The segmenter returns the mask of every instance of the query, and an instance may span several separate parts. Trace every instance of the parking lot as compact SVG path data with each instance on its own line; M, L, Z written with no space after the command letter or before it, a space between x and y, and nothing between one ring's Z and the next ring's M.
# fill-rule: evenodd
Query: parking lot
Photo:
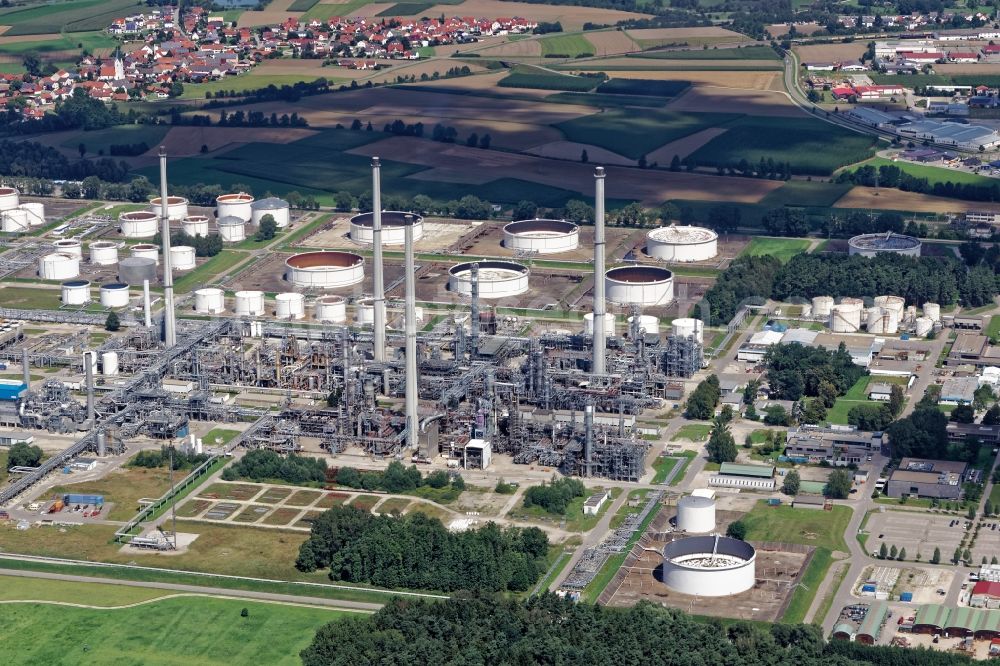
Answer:
M972 560L971 564L976 565L981 563L984 556L989 564L992 557L1000 557L1000 518L990 518L982 520L977 538L975 544L971 549L972 555Z
M919 553L921 561L928 562L932 558L935 547L940 548L941 560L946 561L950 559L964 534L967 521L963 517L938 515L922 512L886 510L874 513L869 517L865 531L869 534L866 543L866 549L873 554L877 554L884 542L888 548L906 549L906 560L915 560ZM980 531L980 539L984 538L984 532ZM1000 527L996 533L1000 540Z

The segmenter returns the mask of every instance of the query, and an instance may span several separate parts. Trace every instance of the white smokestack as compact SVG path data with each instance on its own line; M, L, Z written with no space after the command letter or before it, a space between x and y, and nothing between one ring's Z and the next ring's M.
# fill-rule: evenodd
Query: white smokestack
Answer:
M94 389L93 360L93 353L85 350L84 357L86 392L86 400L87 418L89 422L89 427L94 429L95 423Z
M170 249L170 234L166 161L166 151L162 145L159 152L160 168L161 229L162 233L162 248L164 303L164 342L166 347L170 348L176 344L176 337L173 284Z
M373 157L371 162L373 182L373 197L372 201L373 211L373 304L374 360L380 363L384 363L386 359L385 318L385 304L382 241L382 214L380 176L380 161L379 157Z
M406 429L406 447L411 450L416 449L418 420L417 408L418 396L418 384L416 348L415 285L414 265L413 230L413 215L407 215L404 228L405 252L405 403Z
M594 243L594 272L593 307L594 323L592 373L597 374L605 374L605 353L606 349L605 324L605 206L604 198L605 174L604 167L596 167L595 172L595 220Z
M147 328L152 325L149 280L143 280L143 294L144 316L144 323Z

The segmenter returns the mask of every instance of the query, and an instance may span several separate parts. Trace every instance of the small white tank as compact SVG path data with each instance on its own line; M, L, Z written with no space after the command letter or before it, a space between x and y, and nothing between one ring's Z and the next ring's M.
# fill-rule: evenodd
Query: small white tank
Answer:
M374 303L373 299L360 299L355 303L356 311L356 316L357 324L361 326L369 325L370 326L374 324Z
M613 314L609 313L605 313L604 318L604 333L608 336L613 336L615 332L615 318ZM594 335L594 315L592 312L584 314L584 333L587 335Z
M679 499L677 506L676 529L690 533L705 533L714 532L716 525L716 504L714 499L700 496L688 495Z
M812 306L813 305L809 304L802 305L801 315L804 317L812 317Z
M79 260L77 257L63 253L54 253L42 256L39 260L39 275L42 279L53 280L65 280L77 277L79 274Z
M107 352L103 352L101 356L101 373L106 376L113 376L118 374L119 370L119 361L117 352L111 351Z
M142 243L131 246L131 256L137 258L144 258L153 259L159 266L159 246L147 243Z
M276 304L275 317L285 319L299 319L303 317L305 309L304 304L304 297L302 294L290 292L276 294Z
M83 252L82 243L76 239L62 239L54 242L53 244L57 252L72 255L81 261L83 257Z
M168 195L167 202L168 219L171 221L179 221L184 219L188 214L188 199L181 197ZM150 200L150 211L160 216L162 210L160 197L155 197Z
M928 302L923 304L923 313L925 317L929 318L932 322L936 322L940 321L940 316L941 312L940 305L936 303Z
M263 291L248 290L250 291L237 291L235 294L235 312L237 316L259 316L265 313L264 295Z
M881 308L895 311L898 319L902 319L905 308L905 299L897 296L885 295L883 296L876 296L874 299L874 305Z
M659 320L657 317L649 315L639 315L638 328L645 330L646 335L659 335ZM627 318L628 329L631 331L633 319L631 316Z
M917 317L914 322L915 330L915 334L920 337L926 337L933 331L934 323L929 317L923 316L925 317Z
M818 296L813 298L812 299L812 313L814 317L825 318L830 317L834 303L833 297L829 296Z
M217 225L221 239L226 243L239 242L245 240L246 236L245 229L245 221L238 217L232 216L218 218Z
M100 302L103 307L116 308L128 307L130 300L129 285L121 283L104 284L100 290Z
M184 218L182 225L184 233L193 237L200 236L207 237L209 233L209 217L201 215L194 215Z
M19 204L18 208L24 211L27 215L29 226L35 227L44 225L46 221L44 204L39 202L27 202Z
M236 216L244 222L250 221L252 217L252 205L254 201L254 196L244 193L233 193L219 196L216 200L217 205L216 212L216 216L220 220L228 216Z
M83 305L91 302L90 287L91 283L86 280L75 280L66 282L61 285L61 299L64 305Z
M118 263L118 244L107 241L96 241L89 244L90 263L94 265L114 265Z
M19 203L19 192L17 189L10 187L0 187L0 211L6 211L18 207Z
M188 246L174 246L170 248L171 266L173 270L183 271L195 269L196 264L196 251L194 247Z
M867 317L867 329L869 333L876 335L892 335L898 332L898 327L899 321L897 311L894 309L874 307L869 310Z
M19 208L15 208L0 212L0 230L7 233L22 233L28 231L30 225L28 212Z
M319 321L338 324L342 324L346 323L346 302L344 298L340 296L332 295L317 298L315 302L315 319Z
M911 305L906 308L903 320L906 324L911 325L915 320L917 315L917 311L916 307Z
M833 306L830 317L830 327L833 332L846 333L851 333L858 332L861 328L863 309L863 301L855 298L843 298L841 303Z
M290 221L289 209L289 205L287 201L273 197L268 198L256 201L251 204L251 220L253 224L259 226L261 219L266 215L270 214L273 218L278 228L284 228L288 226Z
M694 336L699 343L703 343L703 330L704 326L701 320L693 318L679 318L672 321L673 336L683 338Z
M216 288L203 288L195 291L195 311L200 313L209 314L217 314L225 311L225 299L223 290Z

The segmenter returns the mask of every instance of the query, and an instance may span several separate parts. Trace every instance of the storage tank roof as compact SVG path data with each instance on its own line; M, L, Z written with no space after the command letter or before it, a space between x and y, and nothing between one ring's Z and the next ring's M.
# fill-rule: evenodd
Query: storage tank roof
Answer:
M253 202L250 207L254 210L276 210L285 208L289 208L289 203L282 199L275 197L271 197Z
M221 226L238 225L244 225L246 221L241 218L236 216L225 216L218 219L217 224Z
M711 498L697 495L689 495L682 497L679 501L679 503L687 508L708 508L715 505L715 500Z

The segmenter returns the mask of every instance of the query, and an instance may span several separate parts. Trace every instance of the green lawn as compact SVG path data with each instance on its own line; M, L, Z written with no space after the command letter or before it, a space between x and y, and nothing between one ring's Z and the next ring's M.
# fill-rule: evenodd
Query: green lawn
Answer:
M217 664L221 665L253 663L290 665L300 663L298 653L307 646L320 626L346 615L342 611L235 600L189 597L162 600L123 610L82 609L45 604L17 604L4 608L4 624L9 636L30 636L31 640L7 640L0 644L0 661L11 666L16 664L67 663ZM248 617L240 617L242 608L248 609Z
M749 46L744 48L702 49L680 50L652 52L647 51L640 54L629 54L630 56L668 60L779 60L777 53L771 48L767 46Z
M175 290L179 293L185 293L193 289L202 287L212 282L214 278L224 274L249 256L245 253L232 250L225 250L212 257L192 271L182 276L175 281Z
M751 540L766 541L774 541L806 545L846 552L847 547L843 537L853 511L847 506L834 506L831 511L823 511L794 508L788 505L768 506L762 499L754 507L752 511L741 519L748 527L747 538Z
M803 252L809 247L811 242L807 239L763 237L753 237L749 244L744 248L741 254L754 256L769 255L775 256L783 263L787 263L794 256Z
M63 147L75 151L81 143L86 147L88 157L95 157L102 149L105 156L110 156L110 145L115 144L132 144L144 142L152 148L158 145L169 130L171 126L142 124L140 125L123 125L108 129L77 133L59 144Z
M1000 506L1000 484L992 484L991 491L989 497L990 501L993 503L994 507Z
M202 438L205 445L217 446L226 444L235 437L239 435L241 431L221 428L214 428Z
M593 55L595 51L594 47L582 34L568 34L564 35L558 35L541 39L540 44L543 56L556 56L569 58L587 55Z
M918 178L926 178L931 186L937 183L952 182L958 184L967 184L991 187L997 183L996 179L962 171L901 161L894 161L879 157L875 157L856 165L853 165L845 170L854 171L863 166L873 166L877 168L883 166L897 166L901 171Z
M280 86L285 85L292 85L299 82L316 80L317 76L297 74L256 74L252 72L245 74L197 84L184 84L184 90L179 99L204 100L206 92L216 93L221 90L241 92L245 90L252 90L264 88L270 85ZM332 83L339 82L343 80L332 76L325 76Z
M830 549L821 546L814 553L811 561L800 581L800 585L796 587L791 600L780 621L790 624L799 624L803 622L819 586L826 576L832 561ZM822 616L816 616L815 621L822 621Z
M73 603L107 607L121 606L163 597L174 594L172 590L93 583L88 583L19 577L0 575L0 601L8 601L15 600L28 601Z
M591 530L597 523L621 491L621 488L610 488L611 498L605 502L597 515L584 515L583 506L587 498L592 494L598 492L599 488L588 488L584 496L575 498L570 502L563 514L553 514L538 506L525 507L523 503L519 505L508 514L510 518L521 520L534 521L560 524L565 522L565 529L574 532L585 532Z
M702 441L708 438L712 426L709 424L687 424L681 427L675 435L671 439L671 441L676 441L684 439L692 441Z
M988 325L984 334L993 340L1000 338L1000 315L994 315L989 318Z
M20 287L5 284L0 290L0 299L5 307L29 309L58 309L61 304L61 294L59 290L42 288Z

